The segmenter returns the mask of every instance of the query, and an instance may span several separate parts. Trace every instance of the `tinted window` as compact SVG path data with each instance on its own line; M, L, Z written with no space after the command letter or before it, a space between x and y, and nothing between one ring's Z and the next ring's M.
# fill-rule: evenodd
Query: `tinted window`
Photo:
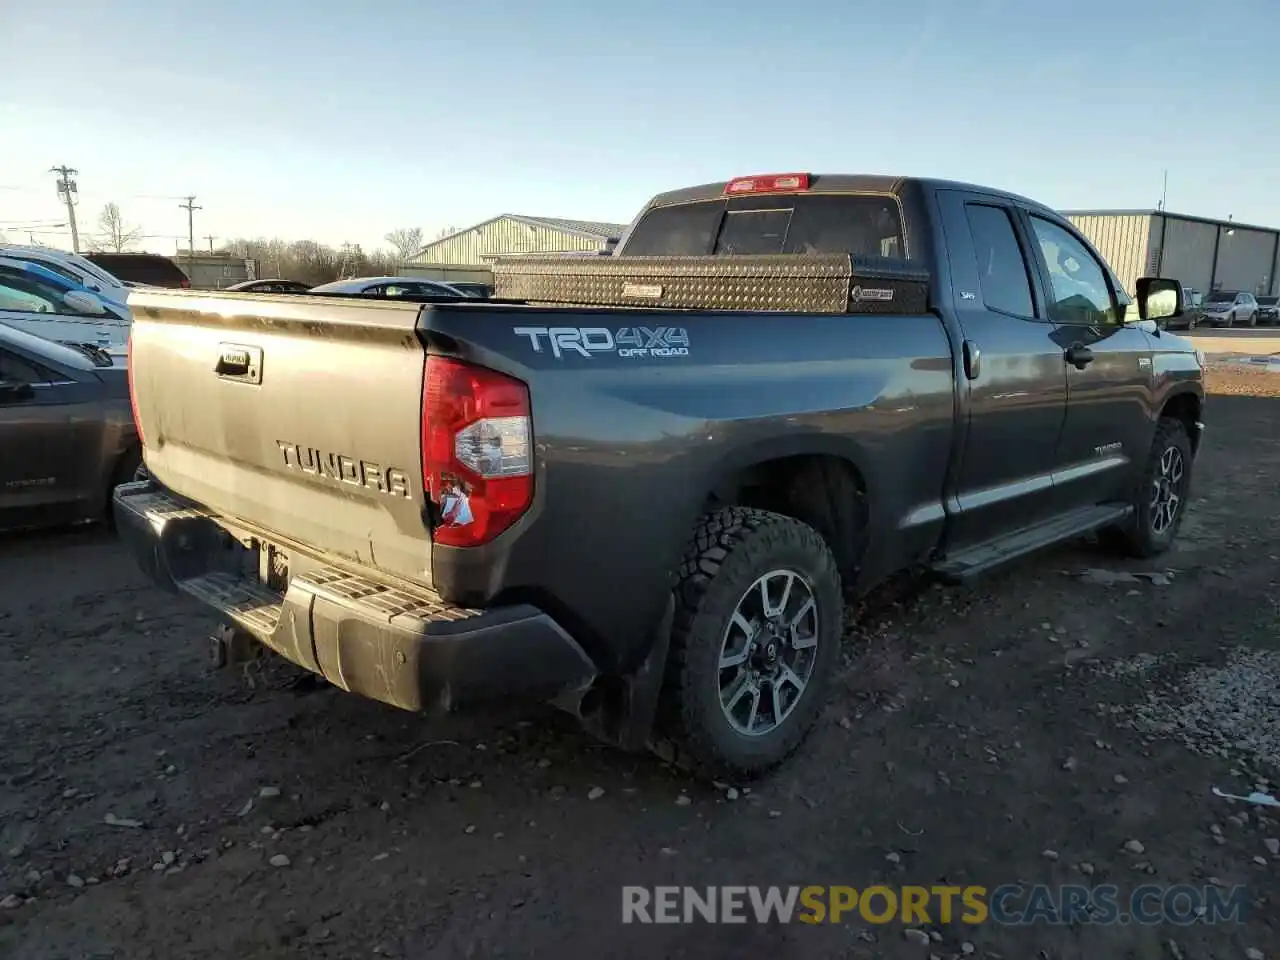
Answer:
M69 312L62 305L60 293L53 287L35 279L25 272L0 268L0 310L41 313L50 313Z
M1034 310L1030 282L1026 262L1020 247L1008 212L1003 208L985 205L971 204L966 207L977 264L981 293L985 304L988 308L1022 317L1034 317Z
M699 202L655 208L641 218L621 252L625 255L723 255L753 253L849 253L857 256L902 258L905 254L901 217L896 202L892 197L812 194Z
M37 261L39 265L77 284L83 284L85 279L59 264L43 260Z
M1041 251L1048 268L1053 291L1053 312L1055 321L1065 324L1087 326L1111 325L1117 323L1117 316L1103 268L1079 240L1057 225L1034 215L1031 220Z
M767 209L744 211L730 211L726 213L715 249L716 254L730 255L773 254L782 252L793 213L792 209Z
M41 368L17 356L6 351L0 350L0 381L6 381L30 384L48 382L50 378L49 374Z
M622 252L626 255L655 256L705 255L711 253L725 208L724 200L655 208L646 214L635 227Z

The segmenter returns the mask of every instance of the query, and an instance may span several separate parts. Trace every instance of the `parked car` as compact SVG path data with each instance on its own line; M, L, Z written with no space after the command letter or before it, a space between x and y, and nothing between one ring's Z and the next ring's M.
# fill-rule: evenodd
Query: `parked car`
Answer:
M493 293L493 289L490 284L470 281L448 281L448 286L464 294L484 299L491 297Z
M1202 295L1197 290L1182 286L1182 310L1181 314L1166 321L1161 325L1166 329L1172 330L1183 329L1191 331L1202 321L1201 310Z
M112 487L131 478L142 459L130 408L127 372L122 358L114 358L93 347L60 344L23 331L0 325L0 486L0 529L26 528L108 518Z
M1280 297L1274 296L1258 296L1257 300L1258 306L1258 322L1270 324L1280 322Z
M172 259L157 254L141 253L124 253L90 252L85 255L89 260L118 278L130 287L140 285L174 288L190 288L190 279Z
M127 343L130 317L126 307L106 301L80 284L31 261L0 257L0 324L19 329L52 340L68 340L91 343L112 352L124 353Z
M784 759L813 725L841 659L846 591L856 597L895 572L927 566L948 579L967 579L1037 549L1096 531L1135 556L1159 555L1176 537L1201 436L1202 360L1190 342L1156 326L1181 311L1178 281L1141 278L1132 301L1103 260L1070 222L1039 203L993 189L913 178L790 174L743 178L661 194L644 209L613 257L519 259L495 268L497 300L274 297L266 331L261 296L134 292L133 393L150 481L116 490L116 518L139 563L160 583L195 597L246 634L347 690L413 710L454 709L500 698L548 699L575 713L591 731L629 748L648 744L708 775L753 775Z
M1219 290L1209 293L1204 299L1200 311L1203 322L1216 326L1231 327L1238 323L1252 328L1258 321L1259 307L1254 295L1246 292L1226 291Z
M340 280L312 287L310 293L335 293L358 294L388 297L415 296L467 296L454 286L438 281L412 277L366 277Z
M121 280L81 255L47 247L0 244L0 257L23 260L37 264L83 286L123 312L127 302L128 288Z
M263 279L259 280L250 280L231 285L225 288L229 292L274 293L297 293L306 292L311 289L309 285L298 281L279 279Z

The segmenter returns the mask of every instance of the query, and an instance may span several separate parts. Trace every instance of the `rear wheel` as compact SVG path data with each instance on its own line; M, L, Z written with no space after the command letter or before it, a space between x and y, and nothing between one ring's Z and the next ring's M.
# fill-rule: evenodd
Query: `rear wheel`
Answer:
M815 529L792 518L761 510L734 507L703 517L683 561L676 596L676 610L660 708L661 733L668 738L677 762L703 775L732 777L758 775L785 759L802 741L822 708L836 664L843 623L841 582L832 553Z
M1160 420L1138 489L1133 498L1134 511L1126 525L1114 531L1107 539L1132 557L1147 558L1163 553L1172 545L1183 518L1190 491L1192 456L1191 442L1185 425L1180 420L1165 418Z

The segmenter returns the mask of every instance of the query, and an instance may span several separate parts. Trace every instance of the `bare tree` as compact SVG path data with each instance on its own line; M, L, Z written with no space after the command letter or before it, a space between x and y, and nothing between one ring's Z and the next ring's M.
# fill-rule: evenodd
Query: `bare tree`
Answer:
M127 226L117 203L109 202L102 209L98 222L100 233L98 240L101 245L112 252L121 252L141 237L142 233L140 226Z
M396 254L380 250L368 255L357 245L351 245L342 251L313 241L298 241L290 242L277 238L237 238L228 241L223 248L231 256L258 259L262 276L296 280L313 285L339 279L344 272L348 276L375 276L393 274L396 269Z
M397 228L386 234L384 238L394 249L402 262L410 260L417 255L423 246L423 231L419 226L410 228Z

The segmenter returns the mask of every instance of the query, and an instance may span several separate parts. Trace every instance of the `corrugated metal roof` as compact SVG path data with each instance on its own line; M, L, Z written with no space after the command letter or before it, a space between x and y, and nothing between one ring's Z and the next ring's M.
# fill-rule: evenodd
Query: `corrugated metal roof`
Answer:
M542 217L511 214L505 214L504 216L523 222L565 232L583 235L596 239L605 240L619 237L627 225L604 222Z
M535 217L513 214L502 214L447 236L427 243L411 260L421 262L431 249L448 242L461 235L481 229L504 220L513 221L532 227L578 237L598 243L619 237L628 225L603 222L555 218Z
M1097 217L1118 216L1133 216L1138 215L1156 217L1167 217L1171 219L1202 223L1246 230L1256 230L1274 233L1280 231L1280 228L1264 226L1237 221L1211 218L1155 209L1085 209L1081 210L1066 210L1058 211L1064 216L1093 216Z

